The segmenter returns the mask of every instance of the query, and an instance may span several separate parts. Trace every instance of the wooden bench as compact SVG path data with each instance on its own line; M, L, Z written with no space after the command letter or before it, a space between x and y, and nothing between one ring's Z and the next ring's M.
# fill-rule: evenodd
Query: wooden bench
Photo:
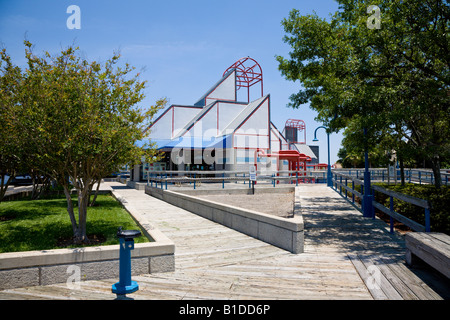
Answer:
M442 233L409 232L405 237L406 251L406 261L408 265L413 265L418 258L434 268L440 272L448 278L450 278L450 236Z

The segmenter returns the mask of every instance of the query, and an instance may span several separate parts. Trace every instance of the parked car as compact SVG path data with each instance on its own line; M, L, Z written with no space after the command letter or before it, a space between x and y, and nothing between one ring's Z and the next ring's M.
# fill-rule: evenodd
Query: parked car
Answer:
M17 176L11 181L11 185L17 186L21 186L32 185L32 180L31 176L27 175L20 175L22 176Z

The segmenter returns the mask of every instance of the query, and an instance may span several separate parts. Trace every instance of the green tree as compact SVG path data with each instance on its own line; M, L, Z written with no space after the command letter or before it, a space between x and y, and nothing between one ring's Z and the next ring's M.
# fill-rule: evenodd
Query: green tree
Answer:
M337 155L340 157L343 167L357 167L359 168L364 167L364 155L365 149L363 144L361 144L361 138L363 130L364 129L358 126L359 122L357 121L351 121L344 131L344 138L342 141L342 147ZM384 135L384 132L373 132L373 134L368 137L368 150L370 167L384 167L389 164L392 152L394 150L388 140L392 137L388 135Z
M0 142L0 202L1 202L11 182L20 170L21 163L22 147L23 143L21 137L20 132L14 122L10 115L17 106L20 87L22 79L21 70L11 62L11 58L7 54L4 48L0 53ZM6 182L6 177L10 178Z
M381 14L380 29L367 27L371 12L366 11L372 3L361 0L340 0L340 10L331 17L329 22L314 15L301 15L298 10L292 10L288 18L282 22L287 35L283 38L292 48L289 59L278 56L279 70L289 80L299 80L303 86L299 92L292 95L290 106L296 108L308 102L312 108L318 112L318 119L326 123L332 129L337 130L349 126L351 122L359 122L355 127L368 128L368 136L359 135L361 143L366 147L379 133L392 134L415 148L416 156L428 157L432 166L437 188L441 183L439 168L441 159L448 157L450 136L448 95L449 89L449 7L441 1L418 1L383 0L378 2Z
M15 118L23 136L35 147L34 162L41 171L54 179L63 187L68 205L67 209L72 224L75 243L89 242L86 226L89 199L93 186L106 176L126 164L137 164L143 159L151 162L157 154L152 145L146 144L139 146L135 143L146 138L145 130L156 112L166 104L163 98L145 111L137 106L144 98L145 81L139 81L139 74L132 75L134 68L127 64L119 66L119 55L115 55L103 65L94 61L90 62L77 56L77 48L69 47L54 57L47 52L41 57L33 54L31 42L25 41L28 67L24 72L24 80L21 87L20 106ZM76 216L70 192L72 186L76 189L78 213Z

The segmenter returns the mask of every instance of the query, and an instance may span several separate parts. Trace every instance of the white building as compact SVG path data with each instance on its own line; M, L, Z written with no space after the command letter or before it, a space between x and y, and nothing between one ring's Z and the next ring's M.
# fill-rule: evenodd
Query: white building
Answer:
M271 102L269 94L263 95L263 86L262 71L258 63L251 58L242 58L227 69L220 80L210 89L193 105L171 105L149 126L151 142L156 142L158 149L166 153L166 157L163 162L149 165L144 163L139 173L140 179L146 180L148 171L170 170L189 171L195 170L216 171L224 170L229 171L248 171L249 165L258 163L258 170L268 170L275 171L283 168L287 169L287 162L275 157L256 157L256 152L260 151L266 154L275 154L282 150L286 150L290 148L287 140L271 121ZM250 87L260 83L261 97L250 102ZM238 89L247 88L247 101L238 101ZM137 171L134 176L136 181Z

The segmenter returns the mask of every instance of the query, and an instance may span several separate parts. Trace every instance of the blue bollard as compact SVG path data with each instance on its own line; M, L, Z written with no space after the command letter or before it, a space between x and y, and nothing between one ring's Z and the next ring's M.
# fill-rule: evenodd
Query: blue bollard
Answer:
M138 230L122 230L122 227L119 227L117 234L119 238L120 244L119 272L119 282L115 283L112 287L112 292L118 295L125 295L137 291L139 288L138 284L134 281L131 280L131 252L134 248L134 238L139 237L142 233Z

